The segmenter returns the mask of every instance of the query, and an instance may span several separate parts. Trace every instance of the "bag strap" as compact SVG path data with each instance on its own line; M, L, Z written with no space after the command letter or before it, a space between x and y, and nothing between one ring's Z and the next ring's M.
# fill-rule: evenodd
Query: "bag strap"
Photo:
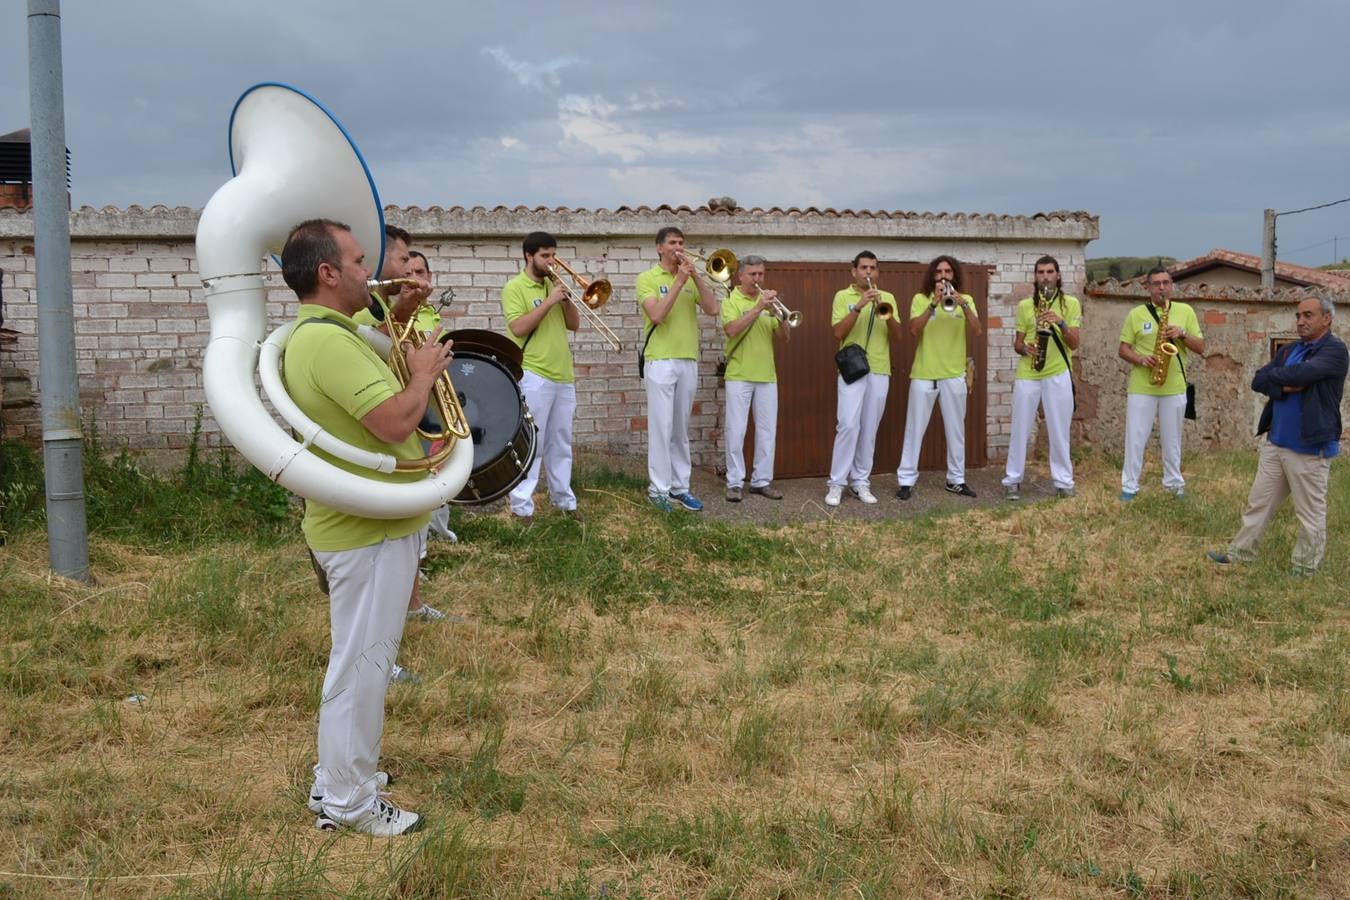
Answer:
M1067 367L1072 374L1073 367L1072 360L1059 333L1058 329L1052 328L1050 332L1055 344L1059 350L1063 359L1064 359ZM1063 300L1064 295L1061 290L1057 298L1060 300L1063 312L1068 312L1064 309ZM1062 314L1061 318L1065 318Z

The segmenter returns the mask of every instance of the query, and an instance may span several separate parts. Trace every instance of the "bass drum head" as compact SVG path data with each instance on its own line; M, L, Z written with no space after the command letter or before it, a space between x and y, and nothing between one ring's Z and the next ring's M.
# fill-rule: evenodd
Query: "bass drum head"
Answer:
M489 503L508 493L523 478L534 458L536 447L536 427L527 410L518 384L506 364L491 355L473 351L462 351L457 344L448 371L470 427L474 453L472 472L463 490L451 502L456 504L473 505Z

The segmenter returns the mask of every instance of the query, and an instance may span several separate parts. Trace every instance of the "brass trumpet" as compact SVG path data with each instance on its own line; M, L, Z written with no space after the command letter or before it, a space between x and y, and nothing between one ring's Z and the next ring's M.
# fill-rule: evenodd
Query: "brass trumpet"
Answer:
M889 320L894 317L895 313L894 307L890 303L880 300L876 302L876 317L884 321ZM870 276L867 276L867 282L868 290L875 290L875 286Z
M589 281L580 276L564 260L554 257L549 270L552 277L563 289L568 299L591 324L615 352L622 352L624 346L617 335L603 320L597 311L608 302L612 295L612 284L607 279L599 278ZM569 275L581 292L580 299L572 288L562 278L558 271L559 267Z
M790 310L775 296L767 305L770 312L785 323L791 328L797 328L803 322L803 315L800 311Z

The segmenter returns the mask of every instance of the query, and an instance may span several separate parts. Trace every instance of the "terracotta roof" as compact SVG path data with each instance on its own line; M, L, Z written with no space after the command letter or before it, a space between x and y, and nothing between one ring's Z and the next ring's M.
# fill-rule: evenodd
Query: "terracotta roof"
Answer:
M642 216L678 213L724 215L820 216L825 218L969 220L984 221L1014 221L1053 220L1097 223L1098 217L1085 211L1068 211L1062 210L1036 213L1029 216L1005 214L862 209L806 207L734 208L661 204L657 206L619 206L614 209L531 206L473 206L385 207L409 212L548 213L554 214L583 213Z
M1328 287L1313 285L1277 288L1268 294L1259 288L1212 285L1196 282L1175 285L1171 297L1182 302L1203 301L1257 302L1280 304L1293 304L1308 298L1318 298L1330 294L1338 304L1350 301L1350 280ZM1148 290L1137 278L1122 282L1110 279L1086 284L1082 292L1089 297L1148 300Z
M1174 278L1189 276L1220 266L1226 266L1260 274L1262 261L1259 256L1241 253L1217 247L1205 255L1169 266L1169 271ZM1334 290L1350 289L1350 273L1331 272L1276 260L1275 275L1284 280L1296 282L1303 286L1314 286Z

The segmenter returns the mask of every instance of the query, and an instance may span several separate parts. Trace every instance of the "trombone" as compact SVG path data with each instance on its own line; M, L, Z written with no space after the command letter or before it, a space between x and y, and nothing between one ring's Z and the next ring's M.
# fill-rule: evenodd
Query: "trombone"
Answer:
M576 273L567 263L555 256L549 268L551 276L563 289L568 299L592 325L615 352L622 352L623 346L617 335L603 320L598 310L608 302L612 295L612 285L607 279L598 278L589 282ZM581 293L579 300L575 291L564 281L559 273L558 268L564 270L576 284Z
M706 256L687 250L679 250L680 254L685 257L702 262L707 277L730 293L731 287L730 283L738 268L738 261L736 255L728 249L719 249Z

